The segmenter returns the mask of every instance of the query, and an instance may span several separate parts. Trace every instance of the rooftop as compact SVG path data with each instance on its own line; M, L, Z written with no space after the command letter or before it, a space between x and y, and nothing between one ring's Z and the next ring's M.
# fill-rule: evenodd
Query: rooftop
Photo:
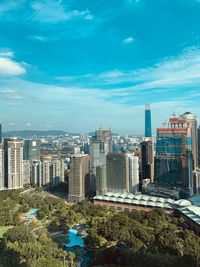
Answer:
M200 225L200 207L193 205L192 205L191 201L184 199L174 200L170 198L157 197L141 194L121 193L117 193L109 192L102 196L96 196L95 195L94 200L106 201L110 202L127 204L131 205L140 205L150 207L160 208L171 209L177 209L186 216L195 222ZM200 200L200 196L196 199Z

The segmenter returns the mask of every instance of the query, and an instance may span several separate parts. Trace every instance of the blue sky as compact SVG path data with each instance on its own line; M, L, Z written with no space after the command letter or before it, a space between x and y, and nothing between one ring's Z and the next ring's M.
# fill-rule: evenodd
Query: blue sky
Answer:
M105 128L111 127L114 132L134 134L144 134L144 103L151 103L153 128L159 127L174 112L178 114L187 111L193 111L199 118L200 114L199 100L200 93L200 0L50 0L30 1L20 0L0 0L0 120L5 130L28 129L60 129L69 131L85 133L101 126Z

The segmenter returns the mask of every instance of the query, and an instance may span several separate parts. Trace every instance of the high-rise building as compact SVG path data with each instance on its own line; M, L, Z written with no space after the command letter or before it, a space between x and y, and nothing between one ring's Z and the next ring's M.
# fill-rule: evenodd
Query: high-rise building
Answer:
M191 112L185 112L181 117L186 119L187 121L187 126L191 128L192 147L192 152L194 163L194 168L198 167L198 134L197 121L197 117Z
M24 160L31 160L29 161L36 160L40 160L40 147L41 141L39 140L33 139L29 139L24 141Z
M0 143L2 143L2 125L0 123Z
M4 176L4 156L3 145L4 144L0 143L0 190L4 189L5 185Z
M42 166L41 164L42 170L42 185L50 185L50 165L51 161L45 160L43 161L42 162Z
M62 160L53 160L50 165L50 181L51 185L57 185L62 182L64 182L64 173L65 175L64 161Z
M152 137L152 133L151 122L151 111L150 106L151 105L147 104L145 106L145 137Z
M105 195L107 192L106 174L106 165L98 165L100 166L96 166L96 195Z
M198 149L198 166L200 169L200 126L199 126L197 131L198 135L198 147L197 145Z
M192 143L192 138L191 134L192 130L190 125L188 125L186 118L182 117L174 117L169 119L169 128L158 128L157 131L156 152L155 163L155 182L160 185L167 186L172 188L176 188L182 192L186 195L191 195L193 192L193 181L192 176L193 166Z
M153 140L145 140L140 143L141 151L141 176L142 180L149 179L152 183L154 179L154 148L153 150L154 145Z
M32 161L31 168L31 184L41 186L43 185L42 176L42 162L40 161Z
M95 131L95 135L91 138L90 143L90 161L91 179L90 177L91 185L91 191L95 192L96 188L96 167L102 165L106 165L106 155L112 151L112 135L111 130L104 130L100 129Z
M112 151L112 134L111 130L104 130L100 128L100 129L95 131L95 140L98 140L102 142L103 144L103 150L107 153Z
M62 182L64 182L65 169L64 160L60 160L56 159L58 160L47 160L39 161L35 160L31 161L31 183L36 184L39 186L53 186L57 185Z
M75 202L79 202L85 198L85 183L88 178L89 175L90 177L90 159L89 155L84 154L82 155L75 155L71 156L70 161L69 183L69 193L68 197L69 201Z
M4 139L4 164L5 182L5 186L9 189L13 189L22 188L23 186L23 143L21 139L13 138L6 138L8 139Z
M139 158L136 156L130 154L130 155L127 156L128 164L129 181L129 192L131 192L133 193L138 191L139 187Z
M154 141L152 136L151 117L151 111L149 103L148 106L146 103L145 108L145 137L143 141L140 145L141 147L141 171L140 190L144 181L142 180L149 179L152 183L154 179Z
M31 161L27 160L23 160L23 184L26 185L30 184L31 182Z
M107 169L106 174L107 188L107 192L129 192L136 191L137 188L138 190L139 180L139 169L138 158L130 154L116 153L109 153L106 158L106 163Z

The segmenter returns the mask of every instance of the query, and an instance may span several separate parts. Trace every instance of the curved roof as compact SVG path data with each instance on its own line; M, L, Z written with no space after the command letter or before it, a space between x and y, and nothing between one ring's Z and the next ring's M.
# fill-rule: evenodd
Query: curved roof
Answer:
M200 207L192 205L192 204L189 200L181 199L180 199L176 201L172 199L168 198L150 196L141 194L121 193L117 193L109 192L103 196L98 196L94 197L94 200L107 201L115 203L121 203L129 205L142 205L148 207L155 207L169 209L177 209L183 214L196 223L200 225Z
M94 197L94 200L110 201L110 202L130 204L136 205L140 205L154 207L173 208L174 200L167 198L150 196L141 194L123 193L119 194L121 193L108 192L103 196L98 196Z
M175 201L174 204L180 207L187 207L192 205L190 201L183 199L182 199Z

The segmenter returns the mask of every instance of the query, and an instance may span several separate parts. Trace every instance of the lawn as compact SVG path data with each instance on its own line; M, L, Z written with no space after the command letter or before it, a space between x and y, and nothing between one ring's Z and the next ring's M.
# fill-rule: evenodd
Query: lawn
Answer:
M0 238L2 238L3 234L7 232L9 229L13 227L14 226L2 226L4 227L0 227Z

